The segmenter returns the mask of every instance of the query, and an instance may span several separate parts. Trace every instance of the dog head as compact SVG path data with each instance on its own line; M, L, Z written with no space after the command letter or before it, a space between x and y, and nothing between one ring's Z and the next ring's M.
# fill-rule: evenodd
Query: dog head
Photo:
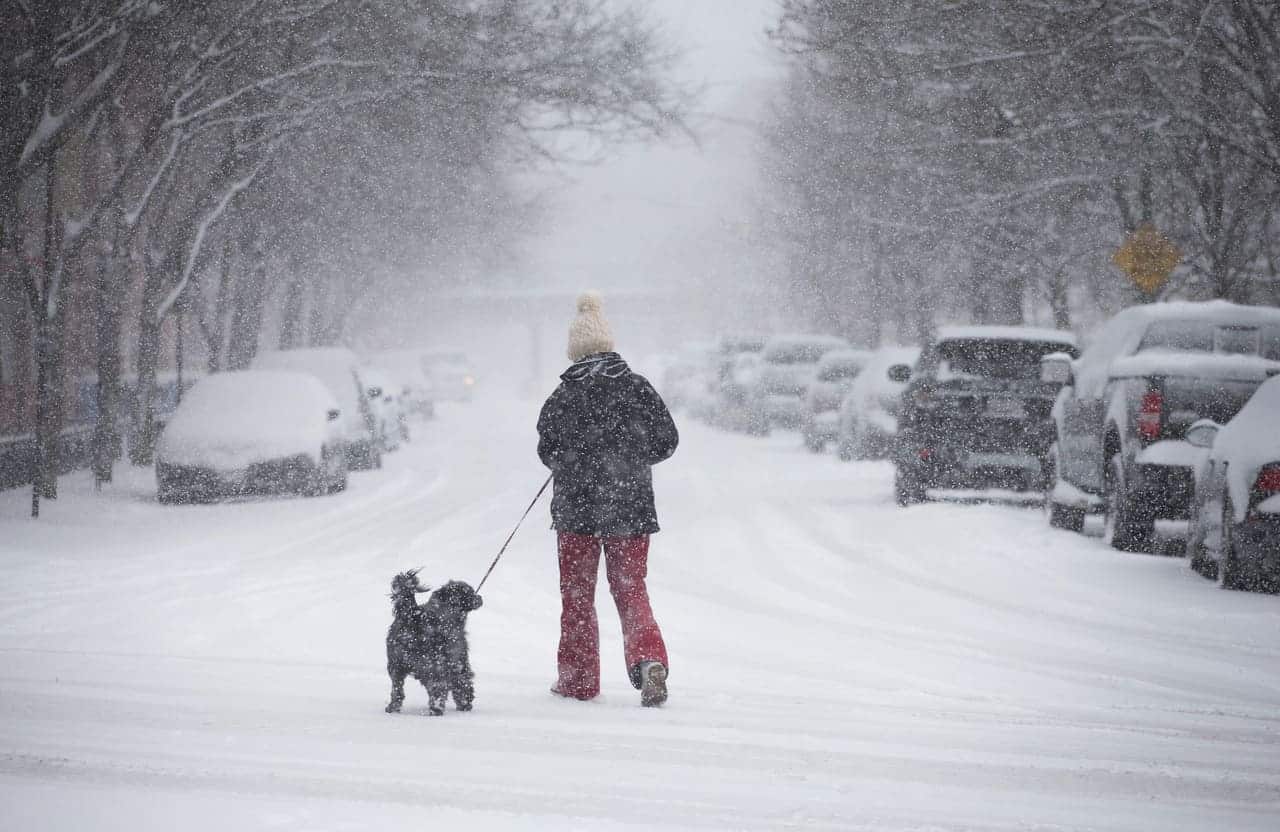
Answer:
M462 581L450 580L433 593L431 600L438 603L442 606L465 613L478 609L483 603L482 597L468 584Z
M421 585L417 574L420 569L413 569L397 574L391 582L391 597L407 596L412 598L414 594L430 591L430 587Z

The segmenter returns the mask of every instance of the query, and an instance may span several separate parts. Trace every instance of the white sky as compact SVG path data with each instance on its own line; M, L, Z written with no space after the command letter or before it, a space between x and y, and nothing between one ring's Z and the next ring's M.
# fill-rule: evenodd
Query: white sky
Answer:
M690 285L743 260L753 212L751 199L756 167L755 135L748 127L716 120L725 116L736 121L754 120L781 68L764 34L778 12L774 0L649 0L643 4L685 53L677 72L682 82L705 89L696 119L701 148L684 138L646 146L619 148L599 165L569 169L573 182L556 189L544 229L527 244L526 276L539 286L566 289Z

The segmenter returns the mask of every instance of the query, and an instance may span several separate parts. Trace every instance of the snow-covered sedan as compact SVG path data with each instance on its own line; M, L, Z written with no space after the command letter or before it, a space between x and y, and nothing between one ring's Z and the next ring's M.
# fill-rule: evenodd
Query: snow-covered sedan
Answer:
M819 360L814 380L810 383L805 399L801 430L805 445L810 451L821 452L828 442L836 441L839 431L839 410L841 402L869 360L870 352L865 350L842 350L829 351Z
M328 389L338 403L341 412L340 421L346 449L348 467L359 470L381 467L381 448L374 416L366 397L356 356L348 349L337 347L319 347L276 351L259 355L253 364L255 369L299 372L313 375Z
M164 503L199 502L227 496L285 492L316 495L344 489L348 480L340 407L331 393L314 377L299 373L256 370L213 374L200 380L184 397L162 434L155 453L158 499Z
M885 458L890 454L898 431L898 416L902 395L907 383L890 377L889 372L895 365L906 368L905 376L919 359L919 347L892 347L880 348L874 352L863 370L854 381L840 406L837 445L837 454L841 460ZM904 375L900 369L898 376Z
M1188 443L1207 450L1197 468L1186 551L1193 570L1217 579L1222 587L1230 589L1251 589L1280 578L1280 377L1274 377L1261 385L1241 410L1224 426L1207 419L1194 423L1185 434Z
M752 397L753 418L763 425L763 433L771 427L797 428L801 426L804 409L804 397L818 370L818 363L824 355L835 350L849 349L850 345L845 339L826 335L780 335L769 338L761 354L761 362L756 389Z

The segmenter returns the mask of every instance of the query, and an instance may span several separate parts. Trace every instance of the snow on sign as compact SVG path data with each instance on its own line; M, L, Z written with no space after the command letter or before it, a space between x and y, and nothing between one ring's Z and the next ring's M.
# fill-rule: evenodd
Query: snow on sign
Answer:
M1140 289L1149 294L1153 294L1163 286L1172 271L1182 259L1182 253L1179 247L1162 234L1151 223L1143 223L1129 235L1112 257L1112 262L1129 276L1130 280Z

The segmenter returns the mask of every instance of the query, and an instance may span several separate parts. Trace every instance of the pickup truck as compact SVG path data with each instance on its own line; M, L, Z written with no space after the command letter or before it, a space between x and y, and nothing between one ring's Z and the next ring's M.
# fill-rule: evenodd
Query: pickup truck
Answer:
M1156 519L1186 519L1194 489L1194 471L1205 451L1186 441L1186 430L1200 418L1226 424L1266 378L1280 371L1280 309L1240 306L1223 301L1162 303L1128 308L1104 323L1078 360L1055 354L1042 359L1042 378L1064 383L1051 413L1054 433L1048 461L1050 469L1045 502L1050 525L1080 531L1087 511L1099 507L1106 511L1105 540L1122 551L1147 551L1152 546Z

